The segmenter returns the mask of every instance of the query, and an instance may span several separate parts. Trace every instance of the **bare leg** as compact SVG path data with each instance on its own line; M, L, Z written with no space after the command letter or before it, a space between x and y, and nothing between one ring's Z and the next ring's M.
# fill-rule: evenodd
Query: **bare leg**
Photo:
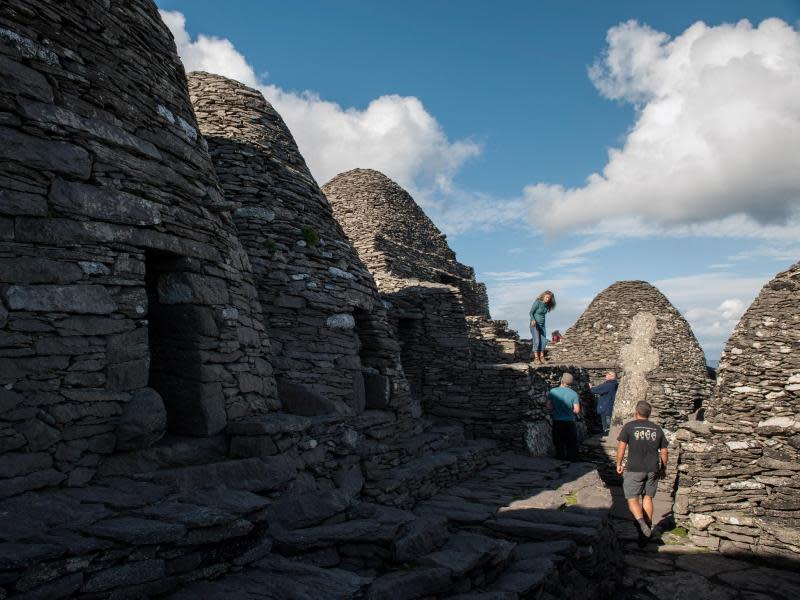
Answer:
M628 499L627 501L629 509L636 520L643 518L643 512L641 499L637 497L637 498Z
M644 518L648 525L652 527L654 510L653 498L649 496L645 495L643 499L642 506L644 513L645 513Z

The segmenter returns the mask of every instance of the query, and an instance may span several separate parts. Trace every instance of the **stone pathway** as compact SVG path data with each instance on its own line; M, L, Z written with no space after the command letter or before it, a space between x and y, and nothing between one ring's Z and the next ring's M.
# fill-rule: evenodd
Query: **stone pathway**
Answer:
M617 568L616 540L607 522L611 499L592 465L505 453L489 458L489 466L468 479L416 504L411 511L368 503L355 503L344 519L300 529L270 531L271 551L242 571L211 582L196 582L172 596L177 600L193 598L345 598L362 597L378 599L457 598L464 600L497 600L613 597L613 583L605 576Z
M608 486L612 497L611 522L620 544L625 566L621 589L618 596L622 600L763 600L776 599L795 600L800 597L800 573L791 570L777 569L758 560L727 556L693 544L680 527L676 529L672 516L671 497L670 490L674 489L677 457L671 456L668 470L670 477L661 483L654 504L654 522L659 524L650 541L643 549L638 546L636 529L622 493L621 478L615 474L616 442L595 435L582 442L582 456L596 464L600 475Z

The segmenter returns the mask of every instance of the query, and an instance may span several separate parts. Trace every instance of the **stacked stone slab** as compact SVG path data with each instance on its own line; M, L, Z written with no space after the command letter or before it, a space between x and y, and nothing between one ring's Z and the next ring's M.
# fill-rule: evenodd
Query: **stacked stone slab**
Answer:
M489 318L488 300L484 284L476 282L473 269L458 262L444 235L403 188L380 172L368 169L355 169L338 175L323 187L323 191L332 202L335 216L373 275L382 293L405 289L412 280L444 284L458 288L465 313Z
M457 261L444 236L405 190L383 174L370 169L356 169L338 175L323 187L337 218L372 273L382 294L392 308L390 312L402 347L403 364L413 392L419 396L427 413L464 422L471 435L495 438L514 448L524 449L528 422L540 420L543 415L543 398L530 396L532 385L530 369L524 362L530 349L522 343L516 333L508 331L506 323L490 321L485 285L475 282L474 270Z
M618 426L633 416L633 408L638 400L647 400L654 407L653 417L665 430L673 431L703 404L710 394L712 383L709 377L703 352L686 320L658 289L644 281L620 281L611 285L597 296L559 343L550 347L549 356L552 363L577 366L587 370L593 384L599 383L607 370L616 370L621 379L614 410L614 424Z
M272 360L284 409L299 409L304 414L340 413L357 414L366 408L402 408L409 412L409 395L400 364L399 346L391 333L385 310L371 276L332 215L327 199L320 191L283 120L259 92L227 78L206 73L194 73L189 76L189 88L200 128L206 140L227 200L236 203L233 215L242 243L249 254L273 350Z
M800 313L800 262L768 282L737 325L721 357L716 388L705 412L705 422L689 423L690 427L679 432L681 447L679 487L674 510L691 528L691 536L695 543L733 553L751 553L797 560L800 550Z
M153 443L165 432L205 436L221 431L229 420L262 413L276 406L269 351L247 256L239 242L189 102L184 73L170 35L151 1L63 3L9 0L0 6L0 454L0 497L54 484L79 485L92 478L101 457L117 448L132 449Z
M189 103L186 81L168 32L151 0L70 2L10 1L0 6L0 478L0 598L136 598L161 596L207 578L219 581L187 588L181 597L384 597L400 589L407 598L447 597L456 592L485 592L495 597L540 597L564 592L585 598L596 579L614 571L615 549L606 520L611 498L589 466L503 453L494 440L466 438L463 425L422 416L406 392L398 348L373 283L334 221L283 124L258 94L222 78L199 74L192 81L195 99L210 141L228 197L223 196ZM513 359L520 351L513 333L479 315L467 320L463 297L482 307L480 286L464 275L463 288L423 281L418 302L398 297L406 320L425 322L427 329L406 329L423 345L427 334L466 358L459 371L444 370L434 377L440 393L482 380L485 400L510 383L528 382ZM274 355L263 324L280 329L281 319L294 325L307 355L279 332ZM480 356L484 366L471 359L478 338L497 342ZM428 300L435 315L459 314L461 318L424 321ZM499 372L495 385L470 373L478 369ZM609 597L614 582L607 579L597 596ZM307 380L302 370L325 372ZM209 89L204 109L200 88Z

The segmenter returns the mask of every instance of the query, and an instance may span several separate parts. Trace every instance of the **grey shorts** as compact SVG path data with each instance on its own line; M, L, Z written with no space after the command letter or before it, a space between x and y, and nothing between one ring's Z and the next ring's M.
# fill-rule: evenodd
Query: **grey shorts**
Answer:
M635 472L625 471L623 477L623 491L626 499L640 498L643 494L652 498L656 495L659 479L659 472Z

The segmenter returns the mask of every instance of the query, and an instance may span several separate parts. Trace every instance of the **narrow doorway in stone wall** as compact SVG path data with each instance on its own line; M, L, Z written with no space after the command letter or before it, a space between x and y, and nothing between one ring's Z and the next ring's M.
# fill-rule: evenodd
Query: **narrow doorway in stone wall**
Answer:
M391 391L389 387L389 380L381 374L381 350L382 346L381 333L377 330L375 321L367 311L359 308L354 310L353 315L355 323L354 332L357 337L359 361L361 366L360 374L354 374L354 385L356 401L355 411L361 412L366 408L382 409L388 405Z
M209 401L210 385L220 385L205 381L202 357L203 334L213 333L215 327L212 308L194 304L191 280L186 277L187 259L168 252L148 250L145 255L145 281L148 303L148 341L150 353L149 385L162 396L167 414L167 433L182 435L205 436L219 431L225 425L225 415L221 400L221 386L218 397Z
M397 326L397 333L401 348L401 361L413 398L421 403L423 398L424 374L424 354L423 347L424 333L422 319L399 319Z

